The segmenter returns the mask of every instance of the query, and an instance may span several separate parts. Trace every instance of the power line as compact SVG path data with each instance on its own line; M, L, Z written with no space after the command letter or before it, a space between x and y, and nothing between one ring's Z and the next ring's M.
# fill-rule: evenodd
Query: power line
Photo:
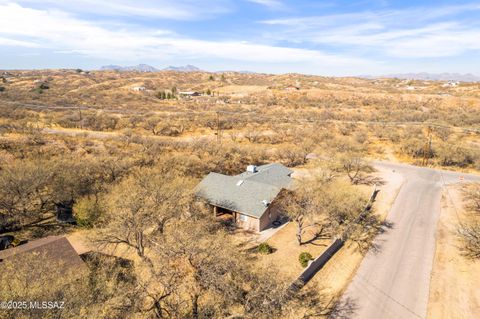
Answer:
M361 124L370 125L393 126L402 126L406 125L417 126L427 126L441 128L446 128L454 130L460 130L466 132L480 133L480 129L465 127L461 127L450 125L444 125L436 123L426 122L404 121L361 121L339 120L304 119L293 119L285 117L280 119L285 123L305 123L340 124ZM75 108L79 109L115 113L126 113L134 115L143 115L153 112L151 111L139 111L124 109L104 109L85 106L54 106L22 103L10 101L1 101L4 103L12 104L18 107L37 109L46 109L71 110ZM211 112L233 115L241 115L250 116L255 115L256 118L259 118L271 120L273 118L278 117L278 115L267 116L256 111L243 112L222 110L199 112L190 110L186 113L176 112L176 114L183 114L188 115L193 114L202 115Z

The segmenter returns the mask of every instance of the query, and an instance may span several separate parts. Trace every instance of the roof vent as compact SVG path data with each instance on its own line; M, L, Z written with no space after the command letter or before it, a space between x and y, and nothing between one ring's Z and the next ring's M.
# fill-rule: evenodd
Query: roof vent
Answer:
M247 172L254 173L258 172L257 171L257 166L255 165L248 165L247 168Z
M239 180L236 184L236 186L241 186L244 182L244 180Z
M270 203L268 202L270 201L264 200L262 202L265 207L268 207Z

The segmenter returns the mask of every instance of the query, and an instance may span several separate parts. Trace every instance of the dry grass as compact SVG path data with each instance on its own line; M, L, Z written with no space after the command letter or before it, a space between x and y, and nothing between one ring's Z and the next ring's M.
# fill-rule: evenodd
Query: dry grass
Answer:
M428 318L437 319L458 318L469 319L477 318L480 311L480 291L478 287L478 275L480 272L480 261L476 260L472 260L462 255L460 248L461 244L460 240L457 234L457 228L459 224L458 217L465 221L474 217L463 209L463 202L461 192L459 186L449 187L449 193L444 192L442 199L442 208L437 231L437 237L436 252L433 267L430 288L430 295L428 309Z

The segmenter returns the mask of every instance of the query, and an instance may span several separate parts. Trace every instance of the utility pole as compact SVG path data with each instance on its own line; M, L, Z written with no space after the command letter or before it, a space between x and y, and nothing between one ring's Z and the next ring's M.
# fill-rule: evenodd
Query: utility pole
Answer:
M217 111L217 131L216 133L217 137L217 141L220 145L221 141L221 135L220 118L220 112Z
M81 106L78 107L79 113L80 129L83 129L83 123L81 110Z
M427 140L424 147L423 154L422 166L426 166L428 165L428 161L431 153L432 140L431 131L431 129L429 125L427 128Z

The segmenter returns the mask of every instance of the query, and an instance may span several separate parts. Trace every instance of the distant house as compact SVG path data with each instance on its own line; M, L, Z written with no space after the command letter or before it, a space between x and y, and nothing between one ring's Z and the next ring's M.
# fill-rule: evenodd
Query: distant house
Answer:
M139 92L141 91L145 91L147 89L143 86L136 86L131 88L133 89L131 90Z
M249 165L246 171L236 176L229 176L212 172L206 176L196 188L196 195L206 201L211 206L215 216L226 215L231 217L232 221L240 227L248 230L261 231L269 227L275 221L279 219L281 211L275 201L284 189L290 189L292 185L292 180L291 175L293 171L280 164L275 163L259 166Z
M288 85L285 89L285 91L296 91L300 90L300 87L291 85L289 87Z
M449 87L456 87L461 83L457 81L450 81L448 82L443 84L442 87L446 88Z
M202 94L196 91L181 91L183 92L178 92L179 95L185 97L194 97L199 96Z

